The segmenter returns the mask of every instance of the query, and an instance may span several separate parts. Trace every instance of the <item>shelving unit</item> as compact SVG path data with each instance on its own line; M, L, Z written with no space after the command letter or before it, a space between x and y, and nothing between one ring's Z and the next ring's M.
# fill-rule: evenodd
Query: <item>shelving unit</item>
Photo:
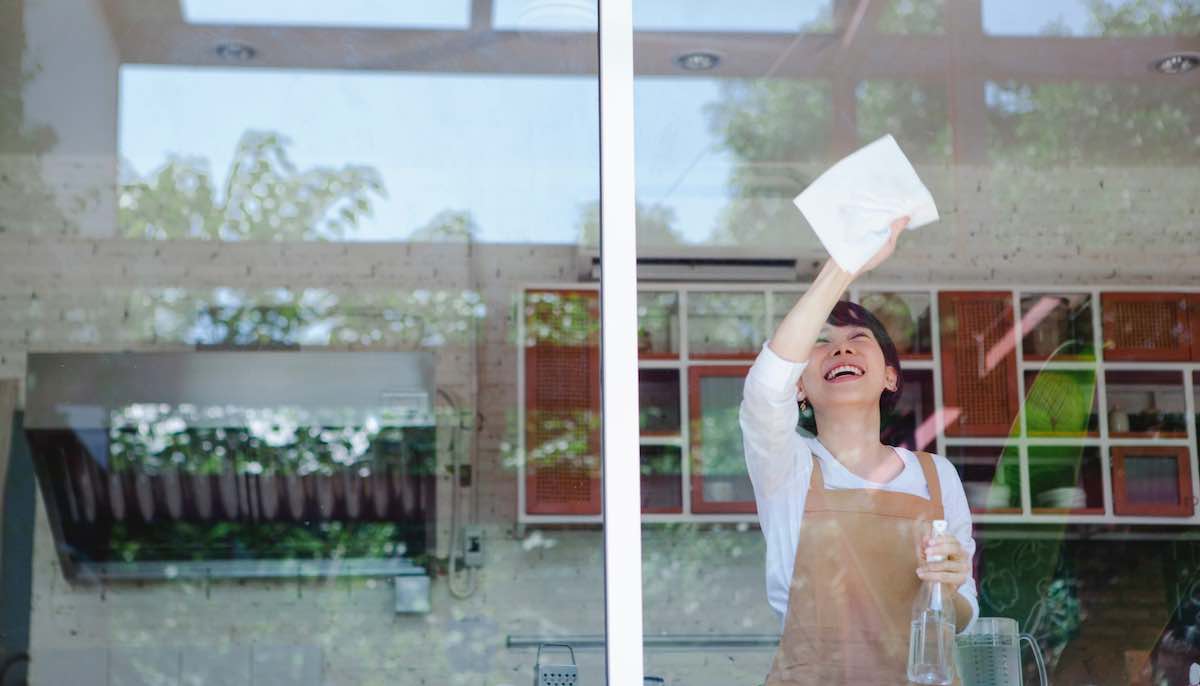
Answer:
M1200 524L1194 494L1200 494L1200 475L1197 471L1197 411L1200 395L1200 289L1090 288L1034 287L998 290L994 287L925 289L873 285L847 294L876 312L901 350L906 384L903 421L883 432L887 441L943 454L958 467L977 523ZM704 386L742 378L767 337L805 287L799 284L651 283L639 291L644 522L756 522L747 476L733 467L741 462L739 431L738 454L721 460L720 474L706 474L705 442L728 441L729 407L736 407L735 389L718 390L721 419L703 416ZM527 506L525 463L520 464L520 522L597 524L600 514L530 512ZM596 290L596 284L556 285L525 290ZM1165 488L1161 480L1171 463L1180 479L1176 488ZM1136 323L1148 321L1160 328L1148 335L1136 334ZM1131 475L1151 474L1157 482L1126 484ZM739 314L723 324L716 316L731 309ZM1183 340L1164 340L1162 326L1169 321L1171 335ZM518 317L519 339L525 341L525 317ZM701 427L704 420L725 422L725 427ZM526 456L526 432L522 431L519 453ZM525 427L526 402L521 403L520 422ZM1139 462L1132 473L1126 465L1131 457ZM1155 493L1171 501L1154 502ZM1137 309L1148 302L1150 314Z

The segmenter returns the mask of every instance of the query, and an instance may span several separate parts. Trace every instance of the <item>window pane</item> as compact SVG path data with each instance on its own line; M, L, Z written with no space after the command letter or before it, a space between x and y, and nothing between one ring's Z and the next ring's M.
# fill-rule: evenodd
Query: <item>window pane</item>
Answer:
M982 0L984 30L989 34L1027 36L1071 36L1075 37L1106 36L1192 35L1200 26L1200 11L1191 2L1141 2L1137 0L1113 0L1102 3L1090 3L1085 0Z
M0 661L27 653L4 671L5 684L513 684L533 681L538 642L563 640L577 648L604 635L600 438L599 291L579 250L600 196L596 18L553 40L493 31L482 2L83 1L71 3L15 1L0 7L0 214L0 517L3 521ZM680 374L675 370L674 402L656 422L673 428L675 446L647 447L650 505L679 513L683 499ZM603 652L576 649L580 682L604 683ZM542 655L547 662L570 662L562 649Z
M643 357L642 368L681 367L686 483L682 513L645 519L645 627L666 643L647 646L647 671L681 683L768 683L775 659L813 666L844 652L844 640L804 654L817 640L807 635L777 644L795 587L822 597L847 598L849 586L820 587L819 578L851 579L850 566L793 580L796 567L812 563L808 471L816 450L826 490L843 505L860 489L881 500L927 495L913 449L933 452L956 467L939 477L958 503L942 511L974 538L973 578L982 616L1012 618L1044 648L1052 683L1185 683L1200 654L1193 588L1200 552L1187 533L1197 522L1193 498L1199 397L1185 398L1200 358L1200 296L1194 290L1200 114L1189 38L1200 32L1196 2L1127 0L1034 2L913 0L830 2L826 34L794 30L793 3L777 2L775 25L755 25L758 5L699 9L689 2L637 3L636 169L643 289L679 289L683 302L681 358ZM890 134L937 205L937 220L901 233L889 257L842 289L828 249L793 200L838 161ZM866 399L853 393L859 381L823 386L833 349L853 360L855 342L815 349L783 333L750 379L745 375L795 303L834 281L815 301L853 300L874 315L895 346L904 389L895 407L871 415L887 377L868 364ZM829 194L830 233L853 237L867 259L881 249L889 221L916 212L917 200L894 198L874 167L847 184L850 201ZM901 628L911 621L915 561L909 559L862 596L896 603ZM793 364L808 356L800 381L816 409L793 421ZM682 627L703 633L702 659L667 649ZM722 459L738 454L762 483L717 478ZM904 463L869 464L875 442L896 448ZM802 622L835 614L797 594ZM863 614L830 634L849 636L872 625ZM808 668L803 677L839 684L847 672L836 664L828 677ZM842 560L879 541L865 535L837 555ZM1168 456L1188 475L1163 485ZM849 680L886 684L905 670L901 659L893 674ZM649 268L683 264L666 283ZM719 643L770 638L738 652ZM1151 460L1127 470L1119 461L1145 454ZM851 218L874 217L855 233Z
M692 292L688 300L688 326L689 356L699 358L731 358L751 356L756 353L761 344L765 315L765 296L761 293L722 293Z

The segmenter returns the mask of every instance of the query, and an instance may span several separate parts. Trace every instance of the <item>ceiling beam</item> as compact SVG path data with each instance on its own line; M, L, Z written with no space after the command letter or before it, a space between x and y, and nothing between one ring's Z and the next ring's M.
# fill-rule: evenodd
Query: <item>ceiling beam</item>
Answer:
M490 31L338 29L299 27L228 27L120 21L115 32L125 63L223 67L244 66L279 68L595 76L597 69L597 42L595 33ZM841 60L837 35L733 32L637 32L635 36L635 68L638 75L713 78L757 78L770 72L781 78L816 79L832 77ZM1063 38L979 36L954 56L956 72L981 78L1041 81L1086 80L1163 79L1147 68L1152 61L1170 52L1200 50L1200 37ZM948 56L946 36L875 34L867 41L856 41L853 72L858 79L945 79ZM696 73L680 70L674 58L699 48L721 53L722 61L714 71ZM253 45L259 53L251 65L231 65L217 56L214 46L230 39ZM1197 78L1200 72L1167 81Z

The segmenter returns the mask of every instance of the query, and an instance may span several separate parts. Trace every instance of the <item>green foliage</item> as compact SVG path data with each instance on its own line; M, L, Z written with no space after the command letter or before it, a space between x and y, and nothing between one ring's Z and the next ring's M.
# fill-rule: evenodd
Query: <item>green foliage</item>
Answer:
M728 185L735 200L724 211L712 240L721 243L748 244L790 242L799 224L791 198L819 174L827 157L831 123L829 86L823 83L773 79L730 81L722 84L720 99L706 108L711 128L737 162ZM811 161L815 164L805 167L802 163Z
M1200 34L1200 6L1193 0L1088 0L1088 6L1091 16L1089 23L1090 33L1105 36L1149 36L1177 34L1194 36Z
M420 289L404 292L387 291L343 294L320 288L254 290L221 288L208 291L186 291L179 289L163 289L137 292L128 305L132 321L143 327L140 339L214 346L232 346L241 348L345 345L401 347L405 348L471 344L475 339L479 323L488 313L479 293L472 290Z
M900 141L906 154L915 161L948 162L953 158L953 143L945 84L879 80L860 82L857 91L857 111L859 139L865 143L890 133Z
M121 414L114 414L109 435L110 467L114 473L129 471L154 475L166 469L192 474L213 475L222 473L331 475L351 468L362 477L389 465L392 457L378 455L375 448L381 442L405 444L411 454L425 456L419 461L405 460L406 473L433 475L431 430L386 426L387 414L369 417L363 425L321 426L307 421L302 412L292 409L245 408L235 412L232 408L205 408L150 405L132 405ZM193 426L196 422L227 411L229 428Z
M637 242L642 246L667 246L682 245L683 239L674 227L676 216L673 209L659 204L647 205L637 202L636 209ZM599 247L600 207L598 200L584 205L580 212L579 229L579 244L583 246Z
M545 291L528 291L525 296L524 310L525 324L525 346L529 347L543 343L566 346L599 345L600 322L598 308L598 296L594 293L584 293Z
M322 167L298 170L287 154L288 139L272 132L247 131L239 141L224 187L218 190L204 160L173 156L160 168L140 178L134 174L122 183L119 204L119 221L126 237L139 239L284 240L342 239L355 230L361 219L371 215L373 198L385 195L382 179L376 169L352 164L338 169Z
M479 232L479 228L470 212L466 211L444 210L436 215L425 225L417 229L410 235L409 240L414 241L445 242L469 242L474 240Z
M1008 82L988 86L989 155L998 163L1016 166L1126 164L1145 164L1149 161L1158 165L1194 163L1200 155L1200 90L1157 84L1069 83L1027 84Z
M326 522L322 523L259 523L221 522L200 524L174 521L161 521L145 525L116 523L111 531L110 548L114 561L129 562L148 560L194 561L236 559L264 560L269 559L317 560L350 557L386 558L395 555L401 527L395 524Z
M24 32L5 28L5 39L17 42L6 47L0 55L4 60L0 65L0 71L13 76L0 91L0 233L17 229L43 230L49 228L67 228L68 221L59 206L50 185L42 176L41 157L53 149L57 142L57 135L49 126L30 126L25 117L22 89L36 74L37 69L23 64L28 54ZM11 26L22 26L22 3L0 3L0 24L11 21Z
M945 0L890 0L879 17L878 30L883 33L906 34L939 34L945 31L944 11L945 7Z

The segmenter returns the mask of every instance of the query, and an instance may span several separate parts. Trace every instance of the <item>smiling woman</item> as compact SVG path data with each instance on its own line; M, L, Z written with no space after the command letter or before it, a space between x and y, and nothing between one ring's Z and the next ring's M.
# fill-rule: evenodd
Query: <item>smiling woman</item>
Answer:
M881 443L881 417L893 407L902 393L899 354L880 322L862 306L838 300L855 277L888 259L907 220L894 221L892 239L858 274L847 273L830 260L766 343L747 375L740 413L744 450L766 543L767 593L771 606L783 620L783 635L767 683L773 686L800 684L905 683L910 608L922 581L944 584L954 601L959 632L968 628L979 612L970 564L974 548L969 507L954 466L942 457ZM803 437L796 432L798 413L810 416L813 437ZM932 536L930 522L947 520L947 533Z

